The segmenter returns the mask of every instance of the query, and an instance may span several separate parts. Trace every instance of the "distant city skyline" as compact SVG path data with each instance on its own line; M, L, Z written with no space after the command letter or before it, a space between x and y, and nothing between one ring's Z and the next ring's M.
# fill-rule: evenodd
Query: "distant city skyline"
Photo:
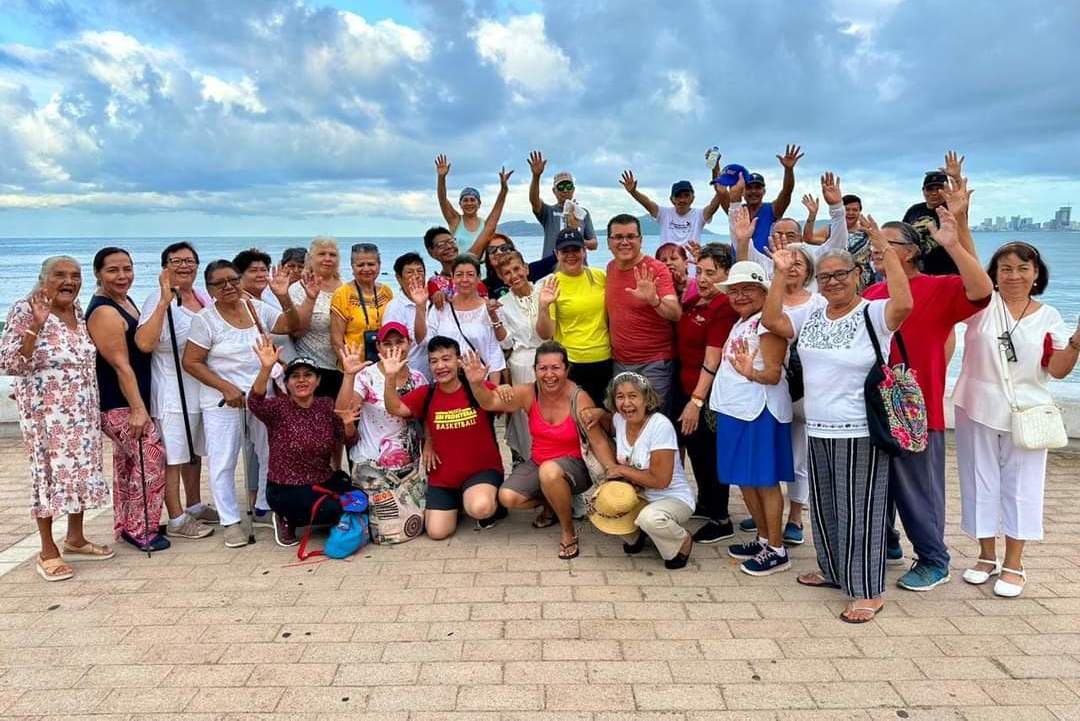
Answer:
M1059 207L1052 218L1042 222L1034 221L1032 217L1023 217L1018 215L985 217L975 229L986 232L1011 232L1032 230L1065 231L1080 231L1080 222L1071 220L1072 205L1065 205Z

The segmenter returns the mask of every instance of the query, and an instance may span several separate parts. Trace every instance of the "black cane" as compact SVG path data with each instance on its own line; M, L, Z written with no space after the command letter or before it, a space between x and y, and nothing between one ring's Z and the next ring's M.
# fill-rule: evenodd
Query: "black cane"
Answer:
M144 548L147 553L149 559L152 555L150 545L148 513L147 483L146 479L143 440L141 436L138 441L139 449L139 457L142 486L142 495L144 510Z

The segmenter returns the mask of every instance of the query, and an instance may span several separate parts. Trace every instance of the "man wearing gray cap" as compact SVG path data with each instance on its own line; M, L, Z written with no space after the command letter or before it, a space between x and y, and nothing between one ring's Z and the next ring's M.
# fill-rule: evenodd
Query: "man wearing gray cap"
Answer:
M544 228L544 242L542 255L546 257L554 252L555 244L559 231L566 227L576 227L581 230L587 250L597 249L597 239L589 211L575 204L577 214L572 213L568 216L566 212L568 201L574 201L575 183L572 174L562 170L555 175L552 188L556 203L548 204L543 202L540 195L540 178L546 167L547 162L539 151L531 151L528 160L532 176L529 192L529 197L534 215Z

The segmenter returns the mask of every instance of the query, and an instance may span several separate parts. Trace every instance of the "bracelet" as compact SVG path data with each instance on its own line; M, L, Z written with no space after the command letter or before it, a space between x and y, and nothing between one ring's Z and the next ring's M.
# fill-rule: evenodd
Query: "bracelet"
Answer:
M716 376L717 370L715 369L711 369L705 365L703 363L702 368L702 370L709 374L713 376Z
M496 321L492 322L492 327L496 329L502 328L503 326L503 322L501 321Z
M24 333L27 333L36 338L38 337L38 333L33 330L29 328L24 329ZM1070 344L1071 346L1071 342L1070 340Z

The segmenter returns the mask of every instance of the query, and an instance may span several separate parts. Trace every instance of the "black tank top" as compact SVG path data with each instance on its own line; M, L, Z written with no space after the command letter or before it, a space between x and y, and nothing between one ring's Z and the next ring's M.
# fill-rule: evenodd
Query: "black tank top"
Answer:
M115 308L126 324L125 338L129 363L135 375L144 406L149 410L150 406L151 378L151 354L142 352L135 343L135 335L139 320L134 317L122 306L107 297L95 294L87 305L85 316L87 323L95 309L105 306ZM101 411L107 411L119 408L126 408L130 405L121 390L116 372L106 359L98 352L96 356L96 373L99 389Z

